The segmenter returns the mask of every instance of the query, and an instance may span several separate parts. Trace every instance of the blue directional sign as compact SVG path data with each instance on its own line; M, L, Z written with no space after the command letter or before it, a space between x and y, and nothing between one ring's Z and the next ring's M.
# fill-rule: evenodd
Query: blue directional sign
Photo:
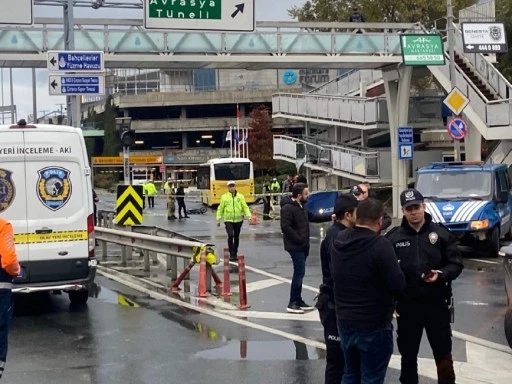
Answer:
M454 117L448 124L448 132L453 139L456 140L460 140L464 138L467 134L468 132L468 126L466 122L461 118L459 117Z
M409 160L413 158L414 152L414 148L413 127L398 127L398 140L399 160Z
M49 90L50 95L101 95L105 93L105 80L103 75L49 75Z
M104 63L103 52L88 52L66 51L48 51L47 67L50 72L104 72Z

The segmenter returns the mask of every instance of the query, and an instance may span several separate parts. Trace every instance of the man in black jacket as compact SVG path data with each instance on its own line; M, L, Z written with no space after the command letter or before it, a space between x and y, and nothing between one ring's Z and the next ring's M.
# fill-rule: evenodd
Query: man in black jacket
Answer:
M320 251L323 282L320 288L320 292L316 306L319 311L321 322L324 328L324 337L326 345L326 359L325 384L340 384L343 378L344 362L343 352L341 348L340 339L337 324L334 302L334 286L331 271L331 249L335 239L338 234L347 228L352 228L356 222L356 212L358 201L352 194L344 194L337 198L334 207L334 213L336 216L336 220L331 227L327 230L325 238L322 242Z
M184 186L183 182L180 182L178 187L176 191L176 199L178 204L179 218L179 219L188 218L189 218L186 207L185 202L185 195ZM182 213L182 209L183 211L183 216Z
M309 253L310 241L310 233L309 222L324 222L332 220L330 214L321 215L310 212L304 205L308 198L309 193L307 184L301 183L296 183L292 189L292 198L283 198L281 201L281 218L280 222L283 235L284 249L289 252L293 263L293 273L289 303L287 308L287 312L303 314L305 310L311 310L315 308L306 304L302 298L302 283L305 273L305 263Z
M358 203L356 226L340 232L335 239L331 254L331 270L334 283L335 306L337 320L345 362L343 384L373 383L378 384L384 383L388 365L393 351L393 331L392 320L395 307L395 299L402 295L405 285L405 279L399 265L391 243L379 234L382 226L384 210L382 203L375 199L369 198Z
M450 318L453 308L451 282L461 274L463 267L461 256L453 236L445 227L432 222L432 218L425 210L423 195L416 190L410 189L402 192L400 198L404 216L401 226L394 228L386 235L393 245L401 267L406 277L407 285L404 298L397 303L397 335L397 345L402 356L400 382L406 384L418 384L417 357L424 328L433 351L437 367L438 384L455 384L455 375L453 367Z

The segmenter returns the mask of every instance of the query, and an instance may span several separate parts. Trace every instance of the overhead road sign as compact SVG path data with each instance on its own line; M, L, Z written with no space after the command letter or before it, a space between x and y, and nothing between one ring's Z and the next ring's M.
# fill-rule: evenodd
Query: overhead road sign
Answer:
M457 117L451 120L448 124L448 132L453 139L456 140L461 140L466 136L467 136L468 131L468 127L467 123L461 118Z
M246 32L253 32L255 29L255 0L144 0L144 28L149 29L176 30L198 30Z
M104 71L104 59L103 52L90 51L88 52L84 51L80 52L76 51L48 51L47 62L47 69L51 72L80 72L95 73Z
M399 160L411 160L414 155L414 146L413 127L398 127L398 140Z
M34 24L33 23L33 0L0 0L0 24L30 25Z
M463 44L463 49L464 53L499 53L508 52L508 47L505 28L503 23L495 22L470 22L461 24Z
M105 77L102 75L49 75L49 95L103 95L105 92Z
M444 46L443 45L442 36L438 34L403 34L400 38L403 61L404 65L410 66L443 65L445 64Z
M444 104L456 115L460 115L466 106L469 104L470 100L455 86L452 90L443 101Z
M116 215L115 220L116 224L126 226L141 225L143 221L143 186L139 185L135 186L129 185L119 185L117 188L116 211Z

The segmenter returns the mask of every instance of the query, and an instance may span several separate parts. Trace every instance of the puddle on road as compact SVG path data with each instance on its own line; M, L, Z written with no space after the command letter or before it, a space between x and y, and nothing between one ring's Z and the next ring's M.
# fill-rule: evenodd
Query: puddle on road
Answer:
M298 342L287 340L282 341L243 341L233 342L218 348L202 351L194 355L194 357L211 360L242 360L265 361L272 361L279 360L283 361L298 360L317 360L323 358L325 353L314 348Z

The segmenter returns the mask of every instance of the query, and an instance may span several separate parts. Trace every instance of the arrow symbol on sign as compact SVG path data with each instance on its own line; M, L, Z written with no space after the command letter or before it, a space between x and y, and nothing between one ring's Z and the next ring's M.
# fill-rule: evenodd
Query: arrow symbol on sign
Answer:
M472 49L475 47L472 45L467 45L467 47L466 45L467 49Z
M58 84L55 79L54 79L51 84L52 88L55 90L58 85Z
M56 62L56 61L55 57L52 57L50 61L50 63L53 65L51 66L55 66Z
M244 3L240 3L242 4L235 5L236 9L231 15L232 18L235 18L239 13L243 13L244 11L245 4Z

